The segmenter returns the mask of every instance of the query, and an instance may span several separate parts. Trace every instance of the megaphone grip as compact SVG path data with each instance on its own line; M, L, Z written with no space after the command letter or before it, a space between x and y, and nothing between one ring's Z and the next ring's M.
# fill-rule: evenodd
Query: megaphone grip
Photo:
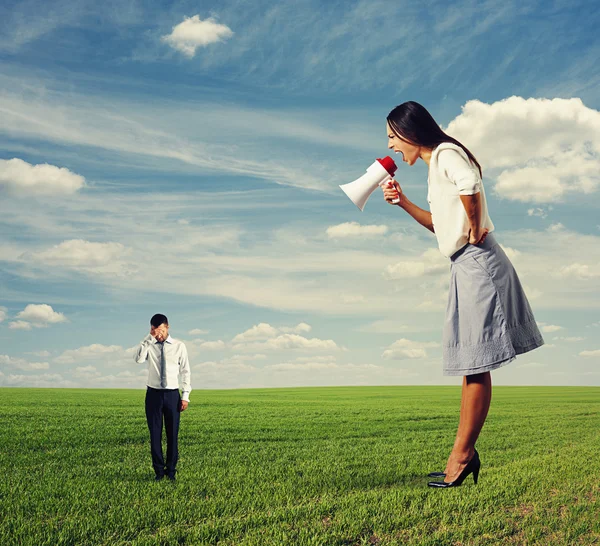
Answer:
M388 183L392 181L393 179L391 175L389 175L380 183L380 187L382 187L382 188ZM398 198L391 201L390 203L393 204L399 204L400 202L400 197L398 197Z

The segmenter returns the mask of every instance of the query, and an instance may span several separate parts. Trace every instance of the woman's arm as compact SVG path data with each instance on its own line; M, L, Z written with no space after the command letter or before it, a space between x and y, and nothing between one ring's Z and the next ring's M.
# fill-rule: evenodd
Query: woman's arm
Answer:
M461 195L459 196L464 207L467 215L470 227L469 240L470 244L477 244L483 242L489 230L481 228L481 193L479 192L471 195Z
M446 149L440 152L438 156L438 167L451 182L457 187L459 195L467 216L470 228L469 235L469 243L474 244L478 244L483 242L489 230L481 228L482 211L481 200L481 179L479 173L472 164L456 150Z
M434 228L432 220L432 216L430 212L420 208L409 200L403 193L398 183L395 180L389 183L383 189L385 199L388 203L397 205L402 208L420 224L432 232L434 232ZM398 199L400 199L398 203L391 203Z

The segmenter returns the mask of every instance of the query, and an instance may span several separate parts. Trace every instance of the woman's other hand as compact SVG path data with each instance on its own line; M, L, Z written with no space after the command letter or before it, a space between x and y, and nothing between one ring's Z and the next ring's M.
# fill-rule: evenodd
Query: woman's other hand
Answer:
M469 231L469 243L475 245L482 244L490 230L486 228L482 230L481 229L476 232L472 230Z
M403 193L400 186L396 180L389 181L382 187L384 195L384 198L387 203L400 206L403 197Z

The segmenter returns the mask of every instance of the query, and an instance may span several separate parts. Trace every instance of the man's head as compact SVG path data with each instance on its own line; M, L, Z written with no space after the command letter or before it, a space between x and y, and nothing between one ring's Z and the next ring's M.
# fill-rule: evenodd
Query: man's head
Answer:
M155 314L150 321L151 328L150 329L150 333L157 341L162 342L166 340L168 336L169 327L168 320L166 316L162 314Z

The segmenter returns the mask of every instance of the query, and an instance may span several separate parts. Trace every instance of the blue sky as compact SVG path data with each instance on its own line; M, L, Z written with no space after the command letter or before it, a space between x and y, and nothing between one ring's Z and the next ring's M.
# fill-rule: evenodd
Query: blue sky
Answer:
M360 176L376 157L386 156L385 116L397 104L412 99L426 105L440 123L474 152L484 169L484 182L496 235L517 267L547 344L494 374L496 384L600 385L600 122L599 13L592 2L386 2L375 0L355 2L107 2L47 0L0 5L0 217L0 386L144 387L145 369L132 361L132 349L145 334L152 313L168 314L174 335L189 345L194 388L369 384L457 384L460 380L442 377L440 341L449 271L432 235L375 193L361 214L337 187ZM426 165L400 165L396 177L411 200L426 206Z

